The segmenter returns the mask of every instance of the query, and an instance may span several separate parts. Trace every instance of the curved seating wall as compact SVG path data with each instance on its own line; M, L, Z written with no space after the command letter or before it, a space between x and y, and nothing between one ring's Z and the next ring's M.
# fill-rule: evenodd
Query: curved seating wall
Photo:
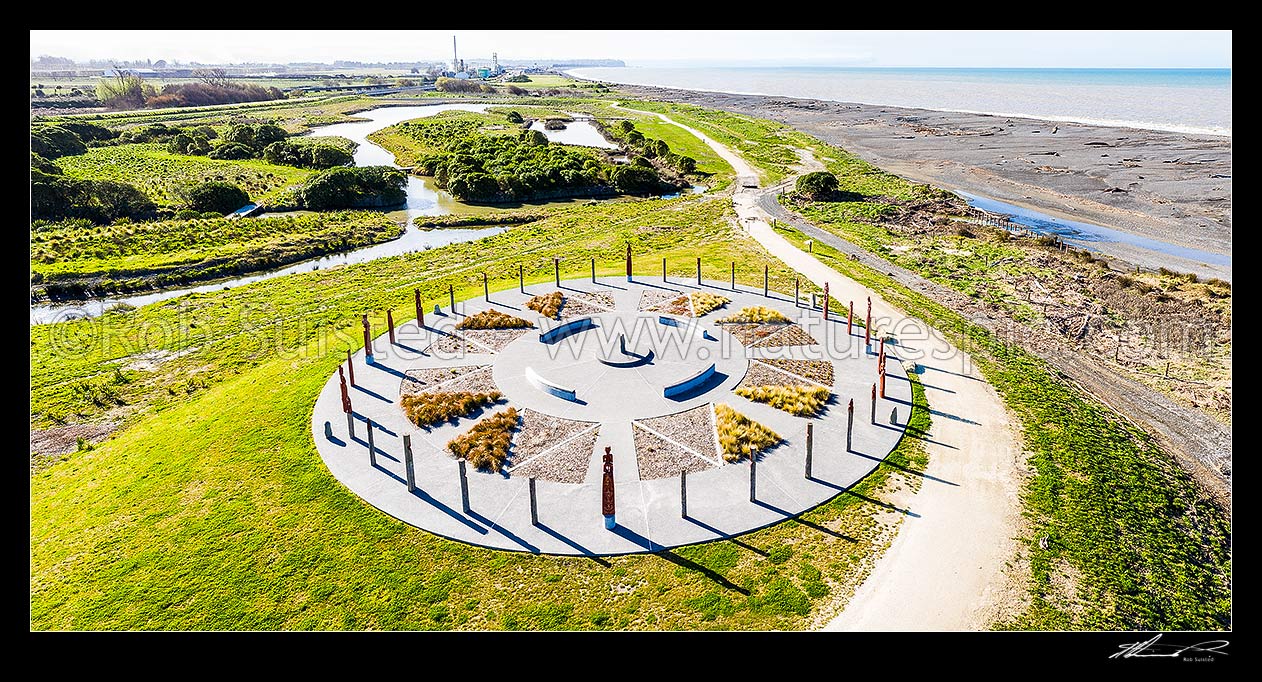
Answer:
M716 365L713 363L705 369L699 372L693 376L681 382L668 386L663 389L663 395L667 398L671 398L681 394L686 394L707 382L716 373Z
M573 402L577 401L576 391L573 389L569 389L549 381L540 376L531 368L527 367L525 370L525 375L528 381L534 386L540 390L559 398Z
M596 326L591 318L581 318L566 323L546 331L540 333L539 338L540 342L549 344L555 343L572 334L592 328Z

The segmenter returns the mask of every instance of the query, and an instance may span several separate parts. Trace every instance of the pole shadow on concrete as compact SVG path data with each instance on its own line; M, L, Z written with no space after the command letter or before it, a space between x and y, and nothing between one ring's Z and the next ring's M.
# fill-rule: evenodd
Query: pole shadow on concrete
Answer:
M611 532L640 546L651 551L661 547L655 544L649 539L621 525L616 524Z
M362 385L356 384L352 388L372 397L387 403L392 403L392 401L378 393L369 389L363 387Z
M388 429L375 421L373 421L373 428L376 430L391 436L398 437L397 433ZM354 418L366 423L369 421L366 417L357 413L354 413ZM355 439L359 440L357 436ZM359 442L365 442L364 440Z

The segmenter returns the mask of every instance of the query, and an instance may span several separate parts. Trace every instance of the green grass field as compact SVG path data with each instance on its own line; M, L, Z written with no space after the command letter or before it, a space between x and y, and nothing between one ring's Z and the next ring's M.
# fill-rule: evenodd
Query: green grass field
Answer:
M552 255L560 254L585 275L587 257L599 257L601 274L621 273L624 243L631 242L642 274L658 273L662 256L672 259L672 275L691 273L698 255L715 278L737 260L741 282L753 287L769 257L727 223L725 202L702 198L580 206L473 244L484 259L475 266L465 258L471 245L453 246L171 301L91 320L32 327L33 424L86 418L110 410L131 412L120 436L47 468L32 477L32 625L35 629L440 628L495 629L709 628L794 629L851 593L891 537L898 518L876 503L894 475L904 487L916 482L899 468L924 466L918 439L907 439L889 463L855 489L801 518L740 538L651 555L599 560L541 557L480 549L440 539L384 516L348 492L322 467L308 435L313 398L354 338L360 311L410 310L411 288L420 285L432 301L452 282L461 298L480 293L480 269L486 268L499 288L513 286L517 263L525 264L530 282L550 280ZM178 355L151 371L120 370L131 355L148 348ZM792 288L788 273L776 267L775 288ZM112 391L122 406L92 402ZM518 576L514 589L503 590L505 576ZM918 412L917 428L927 428L927 413ZM71 388L86 382L100 391Z
M356 95L337 95L333 96L316 96L291 100L277 100L261 102L194 107L128 111L46 117L40 120L52 122L62 119L83 120L114 128L124 128L159 122L175 125L224 125L244 119L261 122L275 122L291 133L307 132L311 126L322 125L359 120L350 115L356 112L381 106L383 100Z
M400 237L404 228L380 212L357 212L338 212L231 220L226 218L161 221L86 228L72 223L44 227L31 232L31 255L34 278L51 292L89 285L94 295L174 285L251 272Z
M170 153L163 144L147 143L90 148L85 154L63 157L57 160L67 177L97 180L113 180L134 185L160 206L172 206L180 203L179 190L216 179L232 183L242 188L254 202L265 202L288 187L301 184L314 173L309 170L272 164L259 160L230 161Z

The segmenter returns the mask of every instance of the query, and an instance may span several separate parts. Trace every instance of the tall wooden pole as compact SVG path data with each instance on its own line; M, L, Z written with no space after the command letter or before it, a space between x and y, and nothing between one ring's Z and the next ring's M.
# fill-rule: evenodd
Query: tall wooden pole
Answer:
M415 483L413 454L411 444L411 436L408 434L403 434L403 443L405 464L406 482L408 493L415 492L416 488Z
M768 297L769 287L769 266L764 265L764 297Z
M629 241L626 246L626 282L632 282L632 250Z
M870 295L867 299L867 314L865 326L865 348L870 345L871 325L871 299Z
M482 275L484 286L484 300L489 302L489 285L487 273L483 270Z
M826 322L829 320L830 298L829 287L829 283L825 281L824 289L823 312L823 318Z
M352 361L353 357L350 349L346 349L347 359L347 368L349 373L350 381L350 386L355 386L355 380L353 367L353 363Z
M362 320L363 332L365 349L366 361L369 365L373 363L373 351L371 343L370 326L367 314L362 314Z
M735 265L734 260L731 264L731 288L734 292L736 290L735 279Z
M696 261L696 275L697 285L700 286L702 282L701 281L701 258L697 256Z
M854 400L852 397L849 401L848 410L847 441L847 451L850 451L852 447L852 439L854 416Z
M421 329L425 329L424 308L419 288L414 289L414 295L417 324Z
M455 314L454 286L449 283L449 303L453 317Z
M559 258L554 256L554 278L556 286L560 289L559 266Z
M853 317L853 299L849 306L847 324L847 331L848 335L852 333Z
M519 292L524 294L524 266L519 263Z
M392 345L396 344L395 330L394 323L392 316L392 310L387 309L387 322L389 338L389 343Z

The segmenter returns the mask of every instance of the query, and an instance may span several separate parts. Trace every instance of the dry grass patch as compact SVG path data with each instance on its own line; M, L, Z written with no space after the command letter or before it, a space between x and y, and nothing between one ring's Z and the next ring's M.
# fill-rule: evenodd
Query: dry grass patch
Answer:
M790 323L790 319L778 311L762 306L749 306L740 309L737 313L717 321L721 323Z
M503 313L492 308L465 318L455 327L459 329L506 329L529 328L533 326L529 321Z
M464 459L478 469L488 469L494 472L499 472L508 458L511 443L512 431L518 427L518 414L516 408L510 407L505 410L480 421L468 432L449 441L447 447L455 457Z
M780 436L767 427L750 419L726 404L716 404L715 408L717 432L724 459L730 462L737 462L747 458L753 458L765 451L779 444L782 440Z
M755 402L763 403L797 416L810 417L818 415L830 398L831 392L825 387L801 385L760 385L758 386L741 386L734 389L736 394Z
M693 308L693 312L696 317L700 317L708 313L729 303L730 299L723 296L706 292L692 292L690 295Z
M559 312L564 299L563 295L559 290L545 295L537 295L528 300L525 304L527 308L538 312L545 317L553 319L558 319Z
M482 407L499 401L502 396L499 391L493 391L476 393L470 392L435 392L408 394L401 397L400 403L409 420L419 427L426 427L447 421L454 422L461 417L467 416Z

